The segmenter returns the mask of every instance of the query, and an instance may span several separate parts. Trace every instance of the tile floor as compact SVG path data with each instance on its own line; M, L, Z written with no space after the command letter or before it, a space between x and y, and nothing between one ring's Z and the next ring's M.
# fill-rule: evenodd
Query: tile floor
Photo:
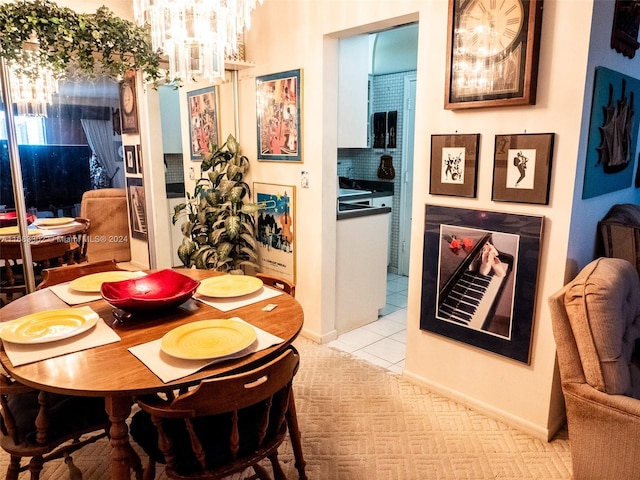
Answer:
M350 353L353 355L385 368L395 373L401 374L404 369L406 342L406 320L408 277L389 273L387 277L387 298L385 307L381 311L378 320L364 326L341 335L335 340L326 345Z

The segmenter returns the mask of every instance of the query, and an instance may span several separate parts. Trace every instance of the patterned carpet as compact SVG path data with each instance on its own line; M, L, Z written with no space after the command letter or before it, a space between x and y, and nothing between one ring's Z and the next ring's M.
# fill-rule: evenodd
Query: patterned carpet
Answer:
M299 420L309 480L355 480L536 479L571 479L571 459L566 428L549 444L533 438L500 422L474 412L456 403L403 380L398 376L344 353L300 338L295 343L301 354L301 366L294 383ZM102 441L74 453L74 463L82 470L85 480L109 479L108 443ZM68 479L67 469L61 460L46 465L41 479ZM287 441L281 448L280 458L288 479L297 479L290 447ZM6 468L8 457L2 454L0 460L1 476ZM165 478L159 468L156 478Z

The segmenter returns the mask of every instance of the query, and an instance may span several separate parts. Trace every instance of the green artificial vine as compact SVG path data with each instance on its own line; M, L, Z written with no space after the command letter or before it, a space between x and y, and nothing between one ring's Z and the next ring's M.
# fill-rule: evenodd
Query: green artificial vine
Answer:
M105 75L117 79L130 69L142 71L145 81L156 83L166 75L160 66L162 52L153 50L148 30L116 16L105 6L100 7L95 14L79 14L68 8L59 6L48 0L18 0L11 3L0 4L0 54L18 73L33 77L37 76L38 67L50 67L56 76L83 74L90 77Z

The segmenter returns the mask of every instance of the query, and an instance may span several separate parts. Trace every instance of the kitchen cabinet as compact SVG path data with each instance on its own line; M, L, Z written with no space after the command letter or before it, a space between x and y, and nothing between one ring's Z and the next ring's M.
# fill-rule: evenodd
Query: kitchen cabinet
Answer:
M369 74L371 58L370 51L370 35L357 36L341 39L339 48L338 93L338 148L366 148L370 146L370 78Z
M389 208L378 208L379 214L345 218L337 220L337 242L338 246L336 272L336 317L335 328L339 335L377 320L379 311L386 305L386 287L389 214Z

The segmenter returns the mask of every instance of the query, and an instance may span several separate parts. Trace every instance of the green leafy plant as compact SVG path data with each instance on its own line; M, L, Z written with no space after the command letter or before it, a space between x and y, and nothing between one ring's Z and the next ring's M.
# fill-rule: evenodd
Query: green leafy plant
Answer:
M187 191L187 201L174 207L173 224L177 223L181 217L186 219L181 225L181 230L185 238L178 250L178 255L183 264L188 267L194 266L199 269L211 269L231 273L243 273L246 266L257 268L257 247L255 237L255 214L262 206L258 203L247 202L251 195L250 189L244 178L249 168L249 159L240 153L240 145L233 136L229 135L223 146L212 146L212 153L204 153L200 173L208 172L206 177L201 177L197 182L192 195Z
M18 73L33 77L38 76L38 70L35 66L51 68L57 77L81 75L92 77L103 74L116 79L130 69L142 71L146 81L157 83L165 74L160 67L161 51L153 50L149 30L114 15L107 7L102 6L93 14L79 14L68 8L59 6L48 0L18 0L14 2L0 4L0 54Z

